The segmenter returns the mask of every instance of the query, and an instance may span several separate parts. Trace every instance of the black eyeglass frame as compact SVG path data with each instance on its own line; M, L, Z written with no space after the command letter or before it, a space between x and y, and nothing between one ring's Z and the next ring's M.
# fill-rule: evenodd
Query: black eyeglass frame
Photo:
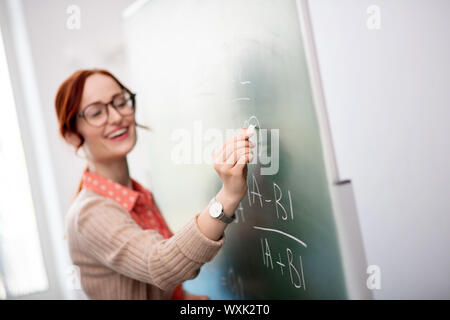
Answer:
M90 125L96 127L100 127L104 126L107 122L109 117L109 110L108 105L111 105L120 115L125 116L126 116L119 111L117 106L113 103L116 98L117 98L119 94L116 94L110 102L106 103L102 103L106 109L106 113L107 115L106 120L103 124L98 126L94 125L87 120L84 113L88 107L95 104L99 104L99 102L88 105L84 110L76 115L76 118L82 118ZM129 93L130 97L126 99L127 104L130 100L132 103L132 108L133 112L127 115L130 115L134 113L135 113L136 107L135 99L136 93L132 93L132 92L124 88L123 89L121 94L125 93Z

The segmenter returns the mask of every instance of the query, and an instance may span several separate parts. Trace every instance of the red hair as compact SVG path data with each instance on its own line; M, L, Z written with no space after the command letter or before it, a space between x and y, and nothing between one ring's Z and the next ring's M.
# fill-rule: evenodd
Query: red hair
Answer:
M72 133L77 135L80 139L80 143L76 148L75 153L83 145L84 139L81 134L77 131L76 124L76 116L78 113L82 98L84 86L87 78L91 75L96 74L102 74L110 77L117 82L117 83L121 88L131 92L128 88L123 85L116 77L107 70L94 68L92 69L79 70L75 72L69 77L59 86L55 99L55 108L59 125L59 131L62 137L65 138L67 133ZM75 195L75 198L82 188L82 180ZM150 128L136 123L136 126L150 130Z

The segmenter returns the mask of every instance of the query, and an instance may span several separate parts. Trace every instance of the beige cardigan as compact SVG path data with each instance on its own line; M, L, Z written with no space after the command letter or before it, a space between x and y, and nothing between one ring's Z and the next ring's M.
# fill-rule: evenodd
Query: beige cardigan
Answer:
M66 216L66 228L70 253L73 264L79 267L81 284L83 290L90 299L170 299L175 287L184 281L195 278L198 274L202 265L212 259L223 245L225 240L224 236L217 241L207 238L199 229L197 223L197 215L191 219L186 225L169 239L164 239L156 230L144 230L139 227L126 210L113 200L87 189L82 189L72 204Z

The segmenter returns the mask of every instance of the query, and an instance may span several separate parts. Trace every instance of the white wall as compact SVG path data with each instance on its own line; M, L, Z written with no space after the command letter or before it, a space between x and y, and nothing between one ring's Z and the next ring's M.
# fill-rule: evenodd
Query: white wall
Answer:
M368 263L381 267L381 290L374 290L374 298L381 299L450 298L450 253L450 201L448 184L450 180L450 60L449 21L450 4L449 0L371 0L309 0L319 62L341 178L350 178L353 184ZM370 5L378 5L381 11L381 30L369 30L365 24L370 15L365 12Z

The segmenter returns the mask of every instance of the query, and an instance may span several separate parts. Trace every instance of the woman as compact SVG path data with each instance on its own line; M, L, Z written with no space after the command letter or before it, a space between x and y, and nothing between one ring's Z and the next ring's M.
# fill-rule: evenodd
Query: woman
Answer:
M81 284L86 295L92 299L205 299L209 297L190 294L182 290L182 282L196 277L202 265L212 259L223 245L225 228L232 220L234 211L247 191L247 163L251 161L253 155L249 138L254 131L244 129L213 154L214 167L223 183L215 198L202 212L193 216L187 224L175 234L171 233L153 199L152 193L130 177L126 155L133 149L137 140L136 127L142 127L135 122L135 96L109 72L101 69L77 71L60 85L55 100L55 107L62 137L77 150L82 147L87 159L87 166L83 174L79 189L66 217L66 224L70 253L73 264L79 267Z

